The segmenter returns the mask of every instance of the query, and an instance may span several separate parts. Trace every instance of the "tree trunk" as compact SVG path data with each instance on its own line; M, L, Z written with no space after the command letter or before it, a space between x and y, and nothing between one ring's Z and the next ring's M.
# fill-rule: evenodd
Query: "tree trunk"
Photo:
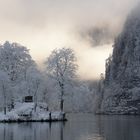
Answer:
M64 99L63 95L64 97L64 84L61 84L61 95L60 108L61 112L63 112L64 108L64 102L63 97Z
M61 100L60 103L60 108L62 113L63 111L63 107L64 109L63 104L64 102L62 98Z
M6 94L4 85L3 84L3 88L4 100L4 113L6 116Z
M6 115L6 107L4 107L4 115Z
M36 113L37 104L35 101L35 106L34 110Z
M49 116L49 120L51 121L52 120L51 113L50 111Z
M36 113L37 103L37 96L35 92L34 101L34 105L35 103L34 110Z
M37 83L37 88L34 95L34 101L35 105L34 110L36 113L37 103L37 94L39 85Z

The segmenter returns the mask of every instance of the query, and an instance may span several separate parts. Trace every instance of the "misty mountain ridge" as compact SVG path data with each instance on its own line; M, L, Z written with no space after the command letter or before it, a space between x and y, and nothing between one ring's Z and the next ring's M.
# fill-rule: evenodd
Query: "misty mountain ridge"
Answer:
M123 31L120 34L116 39L115 41L113 53L106 61L106 71L104 85L104 89L101 94L103 94L103 98L101 108L102 112L106 114L140 114L140 13L140 5L134 9L128 17L124 25Z

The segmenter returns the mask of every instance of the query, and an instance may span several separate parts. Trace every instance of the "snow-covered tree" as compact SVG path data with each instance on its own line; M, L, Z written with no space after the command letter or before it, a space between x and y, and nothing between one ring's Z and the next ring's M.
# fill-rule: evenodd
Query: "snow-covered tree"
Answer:
M29 53L29 51L26 47L19 45L21 44L14 43L10 43L7 41L2 45L0 45L0 70L6 73L9 77L10 82L12 87L12 91L14 92L14 98L20 98L18 97L22 95L19 95L19 94L26 91L26 86L25 88L27 76L27 72L30 67L35 67L35 63L32 59Z
M60 108L62 112L63 110L63 106L65 90L65 86L71 82L76 76L77 65L76 62L76 58L73 50L69 48L63 48L61 49L55 49L48 58L46 62L45 61L47 76L48 74L51 78L55 79L60 90Z
M4 113L5 115L7 111L8 99L11 95L9 94L11 94L8 90L10 87L10 81L8 76L5 72L1 71L0 72L0 92L1 96L0 94L1 98L1 103L3 101L2 105L3 103L2 107L3 106Z
M0 70L4 71L5 72L9 75L10 79L13 83L16 82L18 82L26 78L26 72L29 67L35 64L34 63L34 62L31 57L29 53L29 51L26 47L19 45L21 44L14 43L10 43L7 41L2 45L0 45Z
M100 78L98 84L96 88L96 93L94 97L94 101L95 103L94 102L95 110L96 113L100 110L104 96L104 75L105 74L101 73Z
M64 102L64 111L67 112L93 112L94 110L94 102L95 102L94 98L95 92L95 88L90 88L90 86L91 82L87 81L79 81L77 78L76 80L71 82L70 84L66 84L64 90L65 95L63 96ZM58 90L58 86L56 80L49 77L47 77L46 84L46 90L47 88L46 95L46 101L48 105L51 110L59 110L60 106L60 100L59 100L61 92L62 91Z
M88 82L78 81L72 86L74 87L69 87L67 92L69 93L68 96L65 97L66 99L65 98L66 102L66 110L70 112L93 112L94 110L93 100L94 94L93 90L90 90L89 87Z
M59 110L60 108L60 95L59 97L60 93L60 90L58 90L58 85L55 79L52 78L48 76L46 76L45 83L43 83L45 88L43 91L44 92L43 94L45 102L48 104L50 110Z
M39 99L38 100L39 96L44 96L40 93L42 92L44 91L42 91L40 92L41 88L40 90L41 86L42 83L43 85L43 76L39 70L35 67L30 67L27 72L27 76L26 81L27 79L26 83L27 81L27 88L28 92L27 90L28 95L31 94L29 95L33 95L34 99L35 106L34 110L36 111L37 103Z

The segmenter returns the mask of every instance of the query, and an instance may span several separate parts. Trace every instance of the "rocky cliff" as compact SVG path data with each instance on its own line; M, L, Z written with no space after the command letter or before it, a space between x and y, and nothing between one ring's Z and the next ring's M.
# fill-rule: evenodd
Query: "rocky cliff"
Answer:
M106 61L106 72L105 77L103 97L101 109L102 112L108 114L140 114L140 6L137 6L130 14L127 19L124 26L123 30L120 34L116 39L113 47L114 47L112 56L109 57Z

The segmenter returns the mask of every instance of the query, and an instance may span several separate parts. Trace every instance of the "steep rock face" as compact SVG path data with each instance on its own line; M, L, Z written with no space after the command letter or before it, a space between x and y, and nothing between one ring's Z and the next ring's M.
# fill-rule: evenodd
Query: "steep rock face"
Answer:
M131 12L131 13L128 17L124 26L124 28L122 32L115 41L113 53L113 55L108 58L106 62L106 67L105 84L104 95L102 105L102 109L101 109L104 113L111 114L111 113L116 114L140 114L140 6L139 6Z

